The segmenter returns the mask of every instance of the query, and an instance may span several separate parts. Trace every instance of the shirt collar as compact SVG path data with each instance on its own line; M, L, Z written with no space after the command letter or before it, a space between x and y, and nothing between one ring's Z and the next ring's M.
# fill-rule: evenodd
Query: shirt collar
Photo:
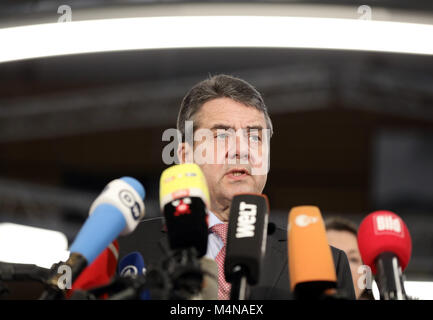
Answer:
M208 209L209 216L208 223L208 227L209 229L214 226L214 225L223 223L218 217L209 210Z

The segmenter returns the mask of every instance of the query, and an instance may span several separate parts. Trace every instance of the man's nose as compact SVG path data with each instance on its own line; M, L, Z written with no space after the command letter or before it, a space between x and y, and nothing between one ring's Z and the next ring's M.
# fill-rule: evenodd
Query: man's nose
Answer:
M237 159L241 160L248 161L249 157L249 153L248 138L243 134L241 135L237 135L231 139L230 139L229 143L228 152L228 157L230 160Z

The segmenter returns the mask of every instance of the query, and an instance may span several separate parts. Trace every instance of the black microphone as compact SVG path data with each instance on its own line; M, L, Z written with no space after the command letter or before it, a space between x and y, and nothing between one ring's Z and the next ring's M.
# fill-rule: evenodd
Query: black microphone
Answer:
M10 263L0 262L0 280L7 281L37 281L43 283L47 280L51 273L51 269L46 269L33 264L26 264Z
M232 284L230 300L245 300L247 295L247 284L254 285L258 283L261 268L266 246L266 240L268 229L268 224L269 206L267 197L262 194L241 194L233 197L230 210L227 239L226 258L225 256L224 270L226 281Z
M90 292L95 295L99 295L104 292L110 296L106 300L168 300L173 289L171 281L166 271L151 265L147 269L145 274L140 273L134 276L118 276L111 284L104 287L92 289Z
M36 282L44 284L49 277L51 273L50 269L43 268L33 264L26 264L12 263L0 262L0 300L11 293L8 286L2 284L2 281L11 282L19 282L23 281L28 282Z

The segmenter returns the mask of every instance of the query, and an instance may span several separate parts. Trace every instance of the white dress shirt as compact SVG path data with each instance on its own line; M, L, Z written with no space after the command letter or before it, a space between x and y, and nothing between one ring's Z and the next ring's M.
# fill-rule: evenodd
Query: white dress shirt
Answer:
M212 259L215 259L220 250L223 248L224 244L223 240L216 234L212 232L209 232L208 239L208 241L207 252L205 256ZM217 218L213 213L209 211L208 227L209 229L213 226L217 224L224 223Z

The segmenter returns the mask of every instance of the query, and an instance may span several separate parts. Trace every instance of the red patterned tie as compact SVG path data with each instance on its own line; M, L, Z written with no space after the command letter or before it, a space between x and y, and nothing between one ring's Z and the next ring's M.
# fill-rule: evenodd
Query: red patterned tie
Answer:
M224 270L224 263L226 251L226 240L228 228L228 224L224 223L220 223L222 224L217 224L210 228L210 230L218 235L223 241L224 245L216 257L215 260L218 266L218 284L219 288L218 293L218 300L229 300L230 294L231 284L225 281Z

